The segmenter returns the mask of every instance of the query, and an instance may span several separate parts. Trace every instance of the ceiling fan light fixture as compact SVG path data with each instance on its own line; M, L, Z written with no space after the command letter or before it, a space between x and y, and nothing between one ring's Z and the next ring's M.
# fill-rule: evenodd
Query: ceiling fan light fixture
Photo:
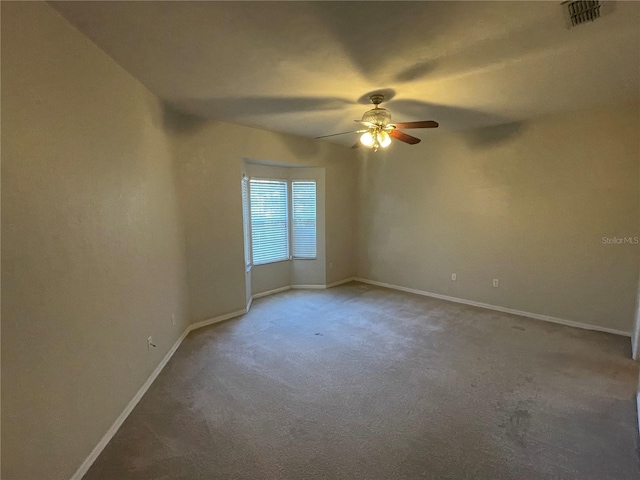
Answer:
M368 132L363 133L361 137L360 136L360 141L364 146L368 147L372 147L374 143L374 137L370 131L366 131Z
M391 143L391 139L389 135L385 130L378 132L377 137L378 143L380 147L384 148L388 147Z
M365 112L361 120L355 120L355 122L362 124L364 129L321 136L316 138L323 138L350 133L361 133L359 140L352 148L357 148L359 144L371 149L375 152L380 148L387 148L392 142L392 138L410 145L414 145L420 142L420 139L403 132L402 129L434 128L438 127L438 123L431 120L406 122L391 124L391 114L384 108L379 107L380 103L384 100L384 94L375 94L370 96L371 103L374 104L374 108Z

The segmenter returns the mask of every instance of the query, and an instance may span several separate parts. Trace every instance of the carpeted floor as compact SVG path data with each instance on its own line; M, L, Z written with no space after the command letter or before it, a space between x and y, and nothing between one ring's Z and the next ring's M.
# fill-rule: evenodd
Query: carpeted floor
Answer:
M296 479L523 479L638 480L640 476L635 398L638 372L626 338L571 328L355 283L323 291L291 291L255 301L249 315L191 333L84 478L85 480L172 479Z

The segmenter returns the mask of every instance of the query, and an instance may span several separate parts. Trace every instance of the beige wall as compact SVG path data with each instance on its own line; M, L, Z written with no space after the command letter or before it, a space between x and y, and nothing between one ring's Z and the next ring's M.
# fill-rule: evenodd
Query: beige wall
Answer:
M640 125L638 104L614 108L547 117L526 123L463 133L430 132L417 148L395 143L388 151L369 156L360 163L359 198L360 204L359 277L431 292L628 332L632 329L638 277L638 245L603 245L602 237L639 236L638 218ZM500 279L500 288L492 288L492 278ZM457 282L451 281L451 273L457 273Z
M173 113L168 123L174 139L176 168L179 194L186 233L191 320L198 321L242 309L246 306L241 195L240 184L244 161L325 168L325 251L326 283L354 276L356 267L354 258L356 185L357 164L350 149L299 137L218 122L200 120ZM256 292L276 288L269 280L269 275L252 272Z
M2 479L69 479L78 468L188 325L185 259L179 226L168 139L163 132L162 109L155 97L44 3L2 2L2 330ZM152 335L158 348L147 352L147 337Z
M268 292L278 289L291 286L291 266L289 261L277 262L259 265L254 265L251 269L250 273L251 291L252 295Z

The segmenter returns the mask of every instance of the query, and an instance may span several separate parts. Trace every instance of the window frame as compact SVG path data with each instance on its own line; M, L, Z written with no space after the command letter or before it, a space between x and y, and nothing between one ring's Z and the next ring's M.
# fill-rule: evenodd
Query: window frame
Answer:
M281 178L253 177L249 176L248 179L248 207L250 220L249 225L249 243L251 255L251 266L256 266L282 262L291 260L291 212L290 206L291 202L291 188L290 180ZM285 188L286 196L285 200L286 204L286 227L287 233L286 258L273 259L265 261L256 262L253 253L253 221L251 195L251 181L274 182L280 182L285 184Z
M293 260L318 260L318 180L315 178L296 178L289 180L291 193L290 197L291 199L290 204L290 225L291 247L291 255ZM314 200L315 204L314 227L314 249L315 253L313 257L305 257L295 256L294 227L294 204L293 185L295 182L304 183L314 183Z
M245 268L247 272L250 271L253 265L252 252L251 222L250 199L250 177L243 173L241 181L241 195L243 219L243 228ZM245 187L246 189L246 195L245 192Z
M246 268L249 272L253 266L264 265L295 260L318 260L318 194L319 182L317 178L291 178L252 176L243 173L242 180L247 182L247 203L246 208L248 212L244 237L245 244L248 244L248 255L245 255ZM286 187L287 235L287 257L285 258L256 262L253 255L253 223L251 193L251 181L275 182L284 183ZM315 223L314 227L315 233L315 257L295 257L293 253L294 249L293 188L294 182L300 182L313 183L315 187L314 197L315 203ZM243 202L243 222L244 220L245 206Z

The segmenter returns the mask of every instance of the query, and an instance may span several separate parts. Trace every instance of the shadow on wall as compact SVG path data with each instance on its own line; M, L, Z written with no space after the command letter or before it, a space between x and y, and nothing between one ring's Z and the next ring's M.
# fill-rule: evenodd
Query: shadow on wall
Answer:
M478 128L462 132L462 134L469 148L491 148L503 143L507 142L522 134L526 126L526 122L522 121L518 121Z
M536 176L538 171L546 169L542 159L532 163L527 152L521 152L517 155L511 155L493 154L490 150L501 146L505 146L513 142L525 132L527 127L527 122L519 121L467 130L459 133L467 147L478 155L483 151L488 152L488 155L479 155L478 161L486 178L490 180L494 185L500 185L512 187L517 184L517 195L525 195L528 191L526 186L530 184L529 179ZM534 186L537 195L541 195L543 191L539 188ZM524 147L520 146L516 148L522 149Z
M238 97L201 100L195 99L180 101L174 104L164 103L163 108L164 127L174 133L190 133L196 131L209 121L216 121L216 117L223 115L226 121L240 125L246 125L243 119L248 115L266 115L276 113L308 112L315 110L325 110L342 109L346 105L355 103L353 101L332 97ZM289 134L282 133L277 135L277 141L285 148L293 154L294 158L301 160L315 160L322 147L322 143L312 139Z
M199 130L207 121L207 119L191 114L180 111L164 101L162 105L163 113L163 125L165 129L173 133L192 133Z
M252 96L244 97L209 99L189 99L163 104L163 115L165 128L174 133L192 133L198 130L209 121L223 121L243 125L252 128L251 124L245 121L246 117L253 115L257 116L284 113L306 112L343 109L347 105L353 105L355 101L334 97L267 97ZM316 158L320 151L321 145L313 139L283 133L277 136L278 141L281 145L292 153L295 158L302 160ZM265 129L258 127L252 127L261 130Z

